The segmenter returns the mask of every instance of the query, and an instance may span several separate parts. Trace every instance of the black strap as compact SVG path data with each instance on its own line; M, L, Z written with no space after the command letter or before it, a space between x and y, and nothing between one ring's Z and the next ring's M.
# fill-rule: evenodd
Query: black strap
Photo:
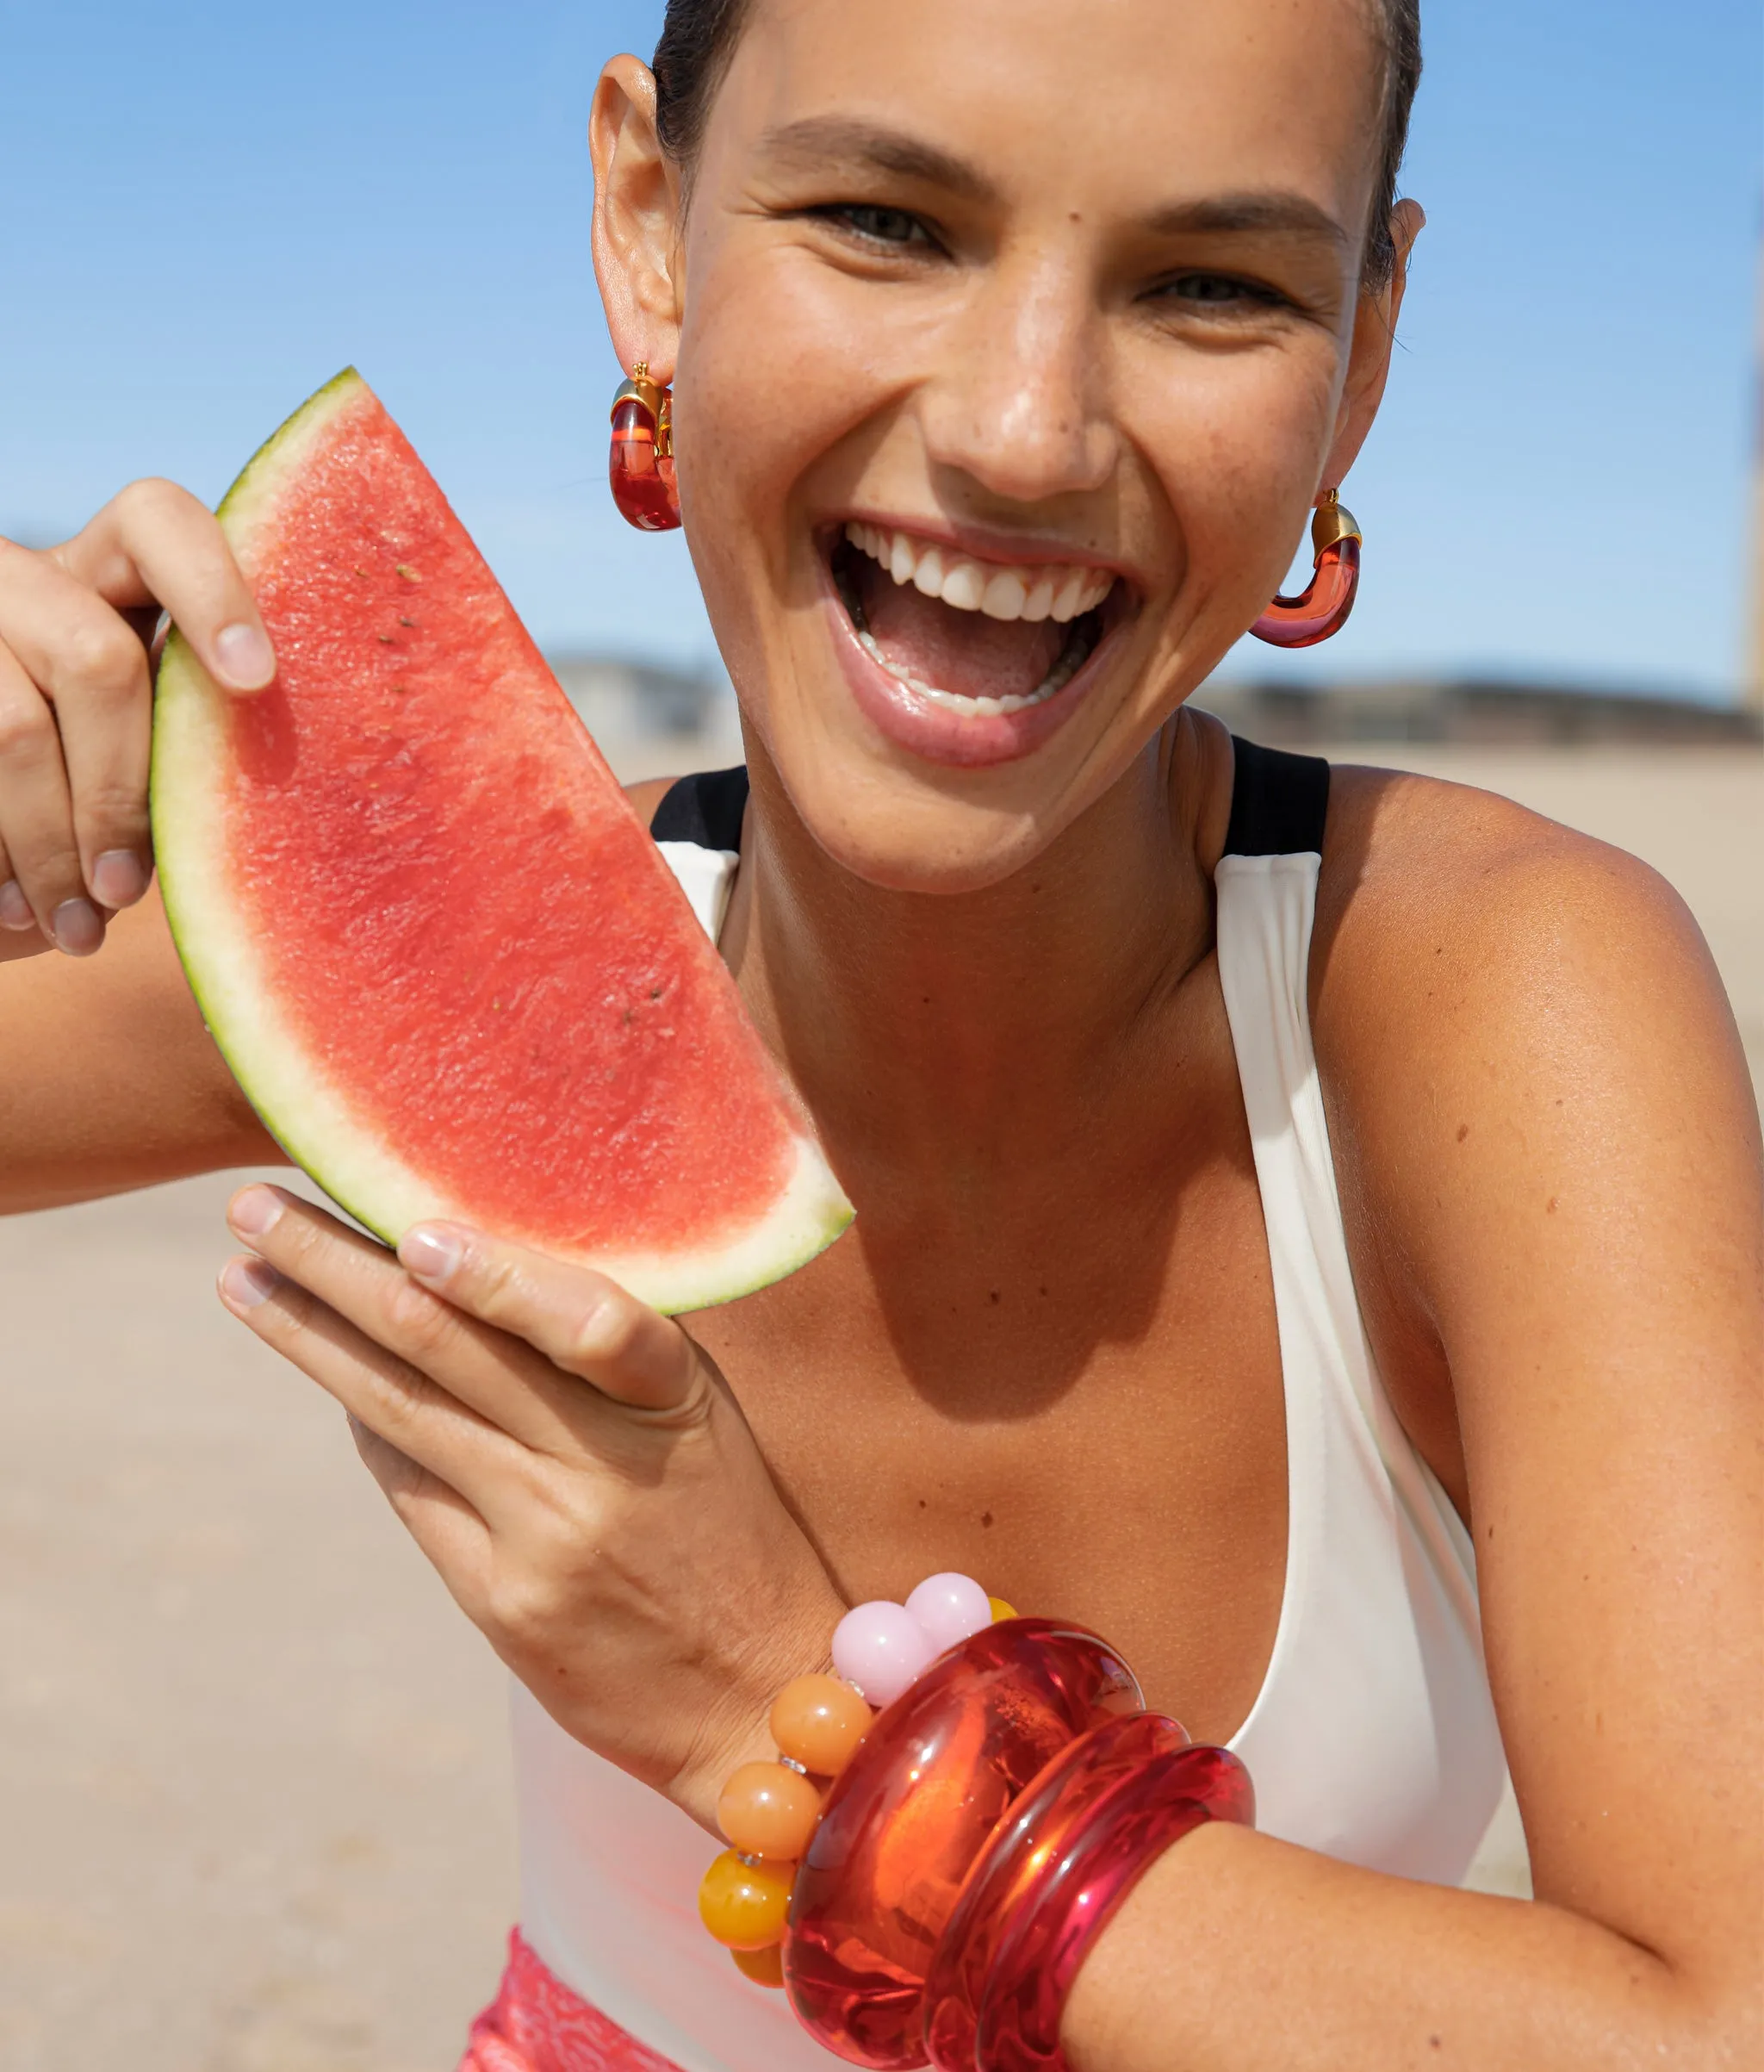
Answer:
M1235 763L1232 807L1223 854L1250 856L1322 852L1330 781L1330 766L1326 760L1264 747L1233 736Z
M1224 854L1246 856L1322 852L1331 768L1326 760L1267 748L1233 736L1235 766L1232 806ZM651 833L657 841L677 841L738 853L742 820L748 795L748 772L743 765L723 771L697 774L680 779L666 792L651 820Z
M696 774L679 780L665 793L652 818L650 831L655 840L682 842L739 854L741 832L749 787L745 765L722 771Z

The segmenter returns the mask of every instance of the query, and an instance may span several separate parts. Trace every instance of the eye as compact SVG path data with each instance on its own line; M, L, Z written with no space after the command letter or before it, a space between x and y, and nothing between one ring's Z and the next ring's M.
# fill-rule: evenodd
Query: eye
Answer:
M1155 297L1181 306L1224 313L1237 308L1245 310L1283 307L1286 298L1264 284L1224 274L1194 272L1174 277L1153 291Z
M815 209L811 213L850 231L861 239L875 244L902 247L935 243L924 224L917 217L903 209L878 204L840 203Z

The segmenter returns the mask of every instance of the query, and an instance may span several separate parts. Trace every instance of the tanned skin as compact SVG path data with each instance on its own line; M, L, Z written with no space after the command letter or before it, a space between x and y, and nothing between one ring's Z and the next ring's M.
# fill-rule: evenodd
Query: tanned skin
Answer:
M1310 502L1344 479L1376 411L1402 286L1359 278L1376 152L1376 55L1360 0L754 0L690 179L656 146L652 81L634 59L608 66L595 103L596 264L619 357L672 381L688 540L742 704L753 793L724 949L760 1029L801 1090L859 1213L851 1234L786 1283L676 1325L599 1279L452 1228L407 1235L397 1259L274 1189L239 1197L228 1305L345 1404L391 1503L490 1642L567 1728L705 1820L783 1676L821 1660L840 1606L956 1565L1018 1602L1100 1627L1201 1739L1233 1733L1264 1678L1284 1583L1287 1469L1281 1373L1261 1207L1214 958L1211 885L1231 797L1230 742L1182 706L1276 588ZM1080 2072L1377 2072L1445 2063L1495 2072L1749 2066L1764 2055L1760 1978L1764 1159L1742 1054L1705 945L1673 892L1635 861L1480 793L1368 769L1335 772L1310 977L1314 1030L1357 1288L1392 1403L1475 1535L1490 1674L1534 1864L1532 1906L1402 1882L1234 1827L1199 1832L1159 1860L1097 1944L1069 2003L1065 2041ZM0 831L22 889L18 952L71 901L71 950L146 885L102 858L142 849L146 661L124 614L165 602L213 664L251 607L213 526L183 493L149 484L52 556L0 554ZM1062 553L1116 570L1126 605L1093 688L1035 752L985 769L931 766L879 737L848 693L849 635L824 585L827 533L854 515L950 540L983 560ZM19 1209L270 1154L200 1029L150 899L84 964L37 955L0 973L0 1187ZM251 694L250 642L233 642L233 689Z

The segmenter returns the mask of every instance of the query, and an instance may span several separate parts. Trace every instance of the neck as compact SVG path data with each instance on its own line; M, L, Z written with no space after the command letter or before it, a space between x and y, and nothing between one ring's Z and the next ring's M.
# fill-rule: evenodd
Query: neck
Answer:
M753 800L724 944L750 1009L810 1104L837 1167L852 1173L1009 1174L1079 1142L1148 1024L1212 944L1212 904L1202 824L1221 792L1217 763L1191 720L1180 717L1156 737L1117 785L1026 868L979 893L935 896L879 889L834 866L795 813L759 743L749 743Z

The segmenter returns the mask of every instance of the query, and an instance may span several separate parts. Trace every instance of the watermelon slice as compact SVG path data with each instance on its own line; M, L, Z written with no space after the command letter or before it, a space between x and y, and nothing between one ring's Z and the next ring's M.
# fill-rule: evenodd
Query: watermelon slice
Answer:
M604 1271L655 1307L674 1312L727 1300L787 1274L837 1236L851 1216L804 1114L748 1019L736 986L644 828L436 483L376 396L351 370L320 391L259 451L220 506L222 526L254 591L280 661L276 684L252 700L223 696L175 632L158 670L152 759L152 819L165 906L183 967L216 1041L252 1104L289 1155L359 1221L390 1242L419 1219L449 1216Z

